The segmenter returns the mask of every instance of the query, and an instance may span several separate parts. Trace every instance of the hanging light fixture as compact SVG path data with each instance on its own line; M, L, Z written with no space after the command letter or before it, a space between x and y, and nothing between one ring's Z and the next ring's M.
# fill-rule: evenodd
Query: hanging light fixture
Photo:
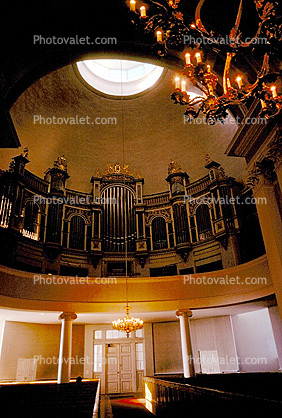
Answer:
M141 24L145 32L152 32L156 41L152 48L159 57L164 57L168 51L183 51L184 66L181 77L175 77L175 90L171 96L173 103L188 106L184 114L190 122L202 113L205 115L207 123L212 125L219 121L223 124L228 114L227 110L232 106L245 103L251 98L261 99L261 111L259 116L269 119L276 117L280 113L282 106L282 95L277 93L277 85L274 84L281 73L269 73L269 54L265 52L261 69L257 75L256 82L250 85L246 84L240 74L232 81L230 77L231 60L238 53L239 49L260 45L259 38L263 35L266 42L265 51L273 47L278 49L282 38L282 27L280 15L277 17L278 1L254 0L257 13L260 20L255 36L246 43L242 38L242 33L238 30L242 14L243 0L240 3L234 27L224 39L213 32L206 29L202 22L200 13L205 0L200 0L195 11L195 21L186 22L181 7L184 0L148 0L149 9L153 14L149 17L143 4L139 10L135 7L137 2L130 2L131 6L132 19L135 24ZM205 53L204 49L200 50L200 45L209 45L218 52L226 53L226 59L222 78L223 94L219 97L215 94L218 78L211 70L211 65L203 63ZM186 90L186 79L203 92L203 96L191 97ZM196 45L196 54L192 52Z
M122 319L118 319L112 322L113 329L126 333L126 337L129 338L131 332L133 332L143 328L143 320L138 318L130 317L129 313L130 309L128 299L128 246L127 223L127 219L125 214L124 219L124 223L125 245L125 281L126 299L126 303L125 308L126 316ZM123 162L123 166L125 166L125 149L124 130L123 115L124 111L123 104L123 83L121 79L122 114L121 126L122 128L122 146ZM131 10L135 9L135 0L130 1ZM124 187L126 186L125 182L126 176L124 173ZM122 66L122 60L121 62L121 68ZM125 193L124 196L125 199ZM125 201L124 204L125 207Z
M129 337L130 333L139 329L143 329L143 320L142 320L138 318L130 317L129 312L130 308L127 303L125 308L126 312L126 316L125 318L116 320L112 322L112 325L114 329L122 332L126 332L127 339Z

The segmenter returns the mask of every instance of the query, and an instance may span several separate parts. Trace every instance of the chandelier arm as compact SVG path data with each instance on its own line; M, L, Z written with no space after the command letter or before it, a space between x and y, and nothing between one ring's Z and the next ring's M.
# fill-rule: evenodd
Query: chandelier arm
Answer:
M248 92L245 97L249 97L252 93L253 91L258 85L261 81L262 78L269 73L269 56L267 53L264 55L262 67L257 75L257 80L251 85L247 87Z
M153 0L151 0L151 4L152 3L158 7L163 8L167 13L168 11L168 9L162 4Z
M200 97L196 97L192 99L186 103L190 106L193 106L199 103L203 103L205 100L205 99L199 96ZM196 100L197 99L199 100Z
M229 37L231 39L235 39L238 32L241 19L242 13L242 9L243 3L242 5L242 0L240 0L240 4L238 10L237 16L235 22L234 27L231 29Z
M206 0L200 0L195 11L195 22L196 26L199 30L201 33L205 33L209 35L211 34L205 29L205 28L202 22L200 15L201 9L205 1Z
M250 45L255 43L254 41L259 37L265 23L271 19L271 13L276 12L275 7L274 5L268 2L267 3L264 7L263 10L262 14L259 13L256 3L256 1L254 0L256 7L258 16L261 20L261 22L259 22L257 31L254 37L248 42L240 42L239 46L242 47L249 47Z
M224 95L229 96L228 82L230 69L231 62L232 58L235 54L236 53L232 53L228 52L227 55L225 63L224 71L223 76L223 87Z

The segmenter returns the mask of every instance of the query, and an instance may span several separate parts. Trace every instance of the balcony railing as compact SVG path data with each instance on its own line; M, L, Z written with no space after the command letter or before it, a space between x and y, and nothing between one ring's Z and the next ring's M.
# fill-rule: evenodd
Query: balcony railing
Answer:
M169 192L163 192L165 193L161 193L152 195L144 196L144 204L148 206L151 206L164 204L169 202L169 198L170 198Z
M190 196L195 195L203 191L209 186L210 182L210 180L209 175L206 176L188 185L186 189L186 194Z
M224 418L230 416L235 417L241 417L244 410L244 416L253 416L273 413L277 414L282 411L282 400L264 399L259 397L240 394L202 387L155 378L143 377L143 389L146 401L146 407L157 416L185 418L188 416L200 416Z
M24 177L26 184L32 187L38 191L40 191L43 193L48 193L48 189L49 183L46 181L35 175L27 170L25 170L24 173Z

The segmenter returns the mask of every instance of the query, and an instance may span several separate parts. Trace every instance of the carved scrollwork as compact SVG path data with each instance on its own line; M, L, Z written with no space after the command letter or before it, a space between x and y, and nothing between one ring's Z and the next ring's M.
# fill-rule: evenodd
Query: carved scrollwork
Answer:
M274 139L269 145L266 156L267 161L268 160L270 160L275 164L280 161L281 161L282 155L282 130L278 129L280 130L277 130L276 135Z
M76 215L79 216L83 217L84 221L85 219L86 224L91 224L91 212L89 211L78 208L77 208L66 206L65 209L65 220L70 220L71 217Z
M272 160L270 159L265 158L261 161L257 162L255 162L251 170L250 174L247 178L245 182L248 187L253 188L263 181L271 183L276 179L276 175L274 169L274 164Z
M196 213L196 209L202 204L207 204L210 209L212 206L213 199L211 194L207 194L209 195L205 195L197 197L193 199L189 200L188 205L189 215L193 215Z
M129 165L126 165L122 166L118 163L117 163L113 165L108 163L106 171L105 170L104 175L115 174L121 174L126 175L133 176L133 174L131 170L129 169Z
M145 213L145 222L146 226L151 225L152 221L155 217L162 217L167 221L165 222L170 222L172 221L172 217L170 208L165 208L167 209L161 209L152 211Z

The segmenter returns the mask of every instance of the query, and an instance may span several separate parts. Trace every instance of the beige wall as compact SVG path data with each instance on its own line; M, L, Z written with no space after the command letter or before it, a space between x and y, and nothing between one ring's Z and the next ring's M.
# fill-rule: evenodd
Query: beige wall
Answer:
M232 329L231 321L229 316L221 316L212 318L196 319L190 320L191 330L191 336L194 362L196 372L200 374L199 353L200 350L217 350L219 358L221 372L233 372L238 370L237 359ZM155 366L155 374L170 374L183 373L180 331L180 326L178 321L173 322L153 323L153 339Z
M56 379L58 366L57 364L59 352L60 336L60 325L39 324L12 322L7 321L5 326L0 365L0 380L16 380L17 364L18 358L31 358L35 356L40 356L37 365L37 372L36 376L37 380L44 379ZM73 347L72 356L74 360L83 358L84 342L84 325L73 325ZM83 364L72 364L72 377L83 376Z
M279 367L278 356L269 315L267 309L262 309L257 311L235 315L232 318L233 327L240 367L240 372L263 372L278 371Z
M277 305L269 307L268 309L271 323L275 342L279 361L280 370L282 370L282 322L281 318L279 314L278 306Z
M153 323L153 344L154 348L155 370L155 374L183 373L182 356L181 349L180 330L179 321L171 322Z
M221 316L217 317L191 320L191 335L193 354L196 374L201 372L199 356L199 351L212 351L216 350L218 353L220 372L233 372L238 370L237 358L235 345L233 335L231 321L229 316Z

